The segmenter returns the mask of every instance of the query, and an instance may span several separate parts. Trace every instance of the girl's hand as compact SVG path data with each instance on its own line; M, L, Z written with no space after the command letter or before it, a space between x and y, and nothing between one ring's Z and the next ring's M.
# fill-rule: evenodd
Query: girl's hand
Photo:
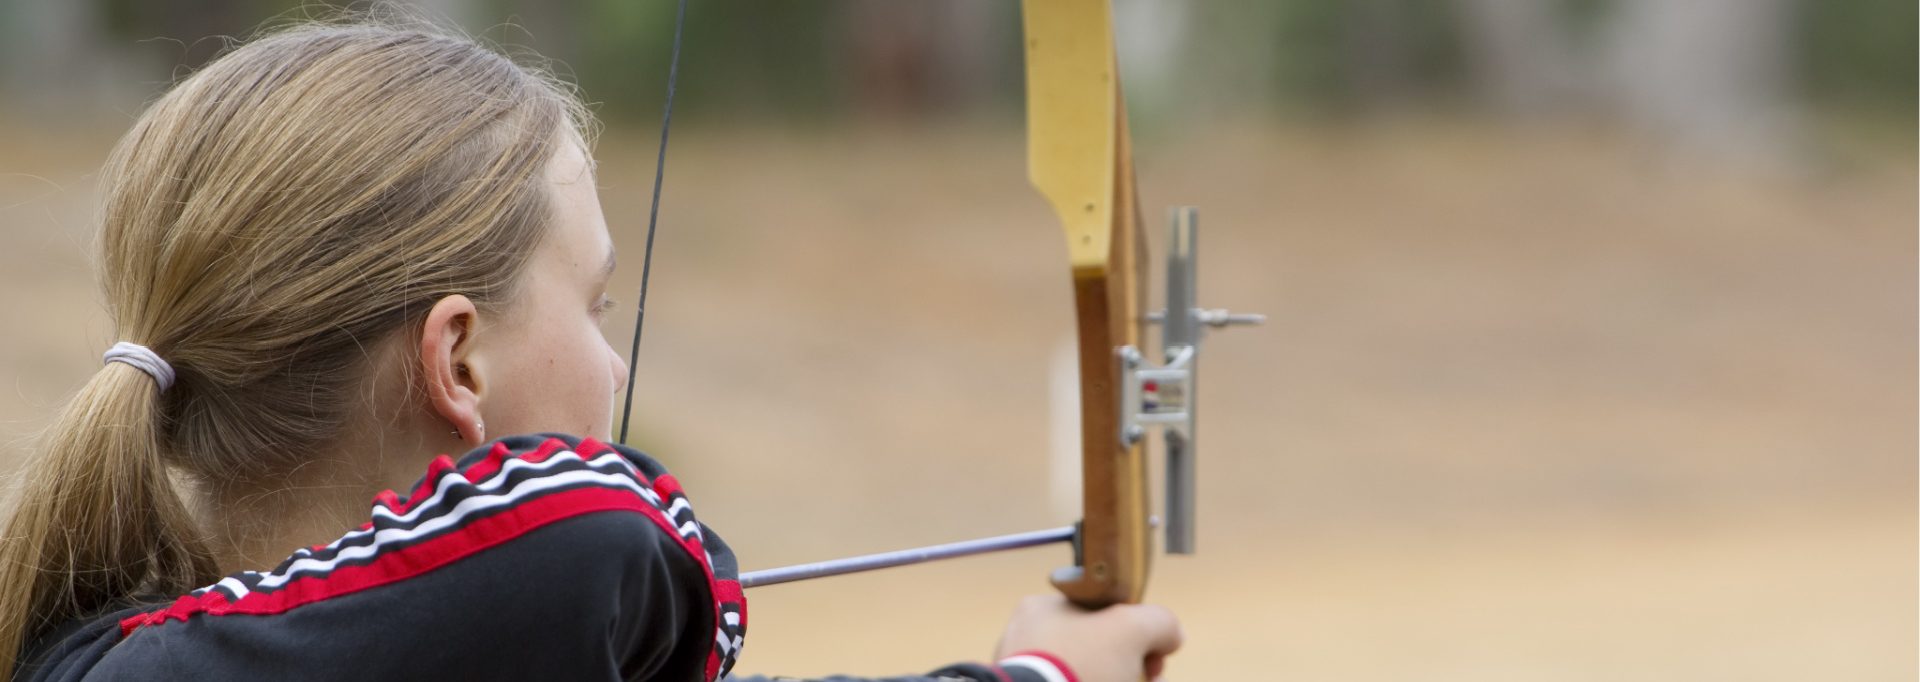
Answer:
M1025 597L1011 618L997 648L996 659L1033 649L1054 655L1069 665L1081 682L1139 682L1144 679L1158 679L1166 656L1178 649L1184 638L1178 621L1168 609L1154 605L1116 605L1092 612L1073 605L1058 594Z

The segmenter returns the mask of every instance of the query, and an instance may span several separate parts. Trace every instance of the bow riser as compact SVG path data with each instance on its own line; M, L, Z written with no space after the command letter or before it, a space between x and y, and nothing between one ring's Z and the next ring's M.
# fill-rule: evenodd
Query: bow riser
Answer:
M1029 168L1033 184L1055 209L1066 233L1076 307L1081 412L1083 513L1075 566L1056 571L1052 582L1072 602L1091 608L1139 600L1144 592L1151 555L1145 450L1137 440L1124 438L1121 348L1140 347L1146 249L1141 235L1125 113L1117 73L1109 0L1030 0L1023 4L1028 94Z

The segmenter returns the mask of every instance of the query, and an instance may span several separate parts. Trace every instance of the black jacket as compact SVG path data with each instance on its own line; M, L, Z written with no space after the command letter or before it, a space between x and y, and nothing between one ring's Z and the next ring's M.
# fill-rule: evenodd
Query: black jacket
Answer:
M630 448L563 436L541 435L504 438L454 461L441 455L409 496L382 493L373 503L369 522L330 543L298 550L270 572L242 572L178 598L130 599L124 607L52 628L26 646L15 678L24 681L133 680L373 680L400 679L493 680L715 680L730 671L744 641L747 613L734 554L714 532L698 522L679 484L656 461ZM905 680L945 679L1022 682L1072 678L1065 671L963 664Z

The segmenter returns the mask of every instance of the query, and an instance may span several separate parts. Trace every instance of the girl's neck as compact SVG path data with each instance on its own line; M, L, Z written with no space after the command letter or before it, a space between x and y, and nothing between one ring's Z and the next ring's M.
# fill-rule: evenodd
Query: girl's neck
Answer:
M432 455L446 450L443 444L426 443L393 432L383 438L326 448L295 471L273 482L208 488L200 498L205 528L209 531L209 543L222 574L271 570L298 548L328 543L368 521L372 500L380 491L392 489L404 496L423 473Z
M227 490L208 496L205 506L209 543L222 575L243 571L265 571L273 569L298 548L330 542L365 520L369 501L379 488L370 485L341 482L333 484L311 484L289 485L275 489Z

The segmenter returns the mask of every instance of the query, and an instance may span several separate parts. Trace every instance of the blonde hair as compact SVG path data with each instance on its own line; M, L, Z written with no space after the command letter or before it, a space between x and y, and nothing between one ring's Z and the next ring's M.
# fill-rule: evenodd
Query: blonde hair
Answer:
M168 479L171 470L198 481L262 481L290 471L364 408L352 389L369 368L365 347L418 323L438 298L464 293L485 310L504 306L551 213L541 171L569 129L586 139L590 121L572 92L537 68L523 66L468 39L429 29L364 23L307 24L270 33L230 52L182 81L144 112L114 151L103 173L102 281L118 338L150 347L177 370L177 382L163 394L150 376L127 364L107 363L93 375L45 432L0 543L0 671L14 671L27 641L50 626L106 608L137 593L177 593L219 579L207 541Z

